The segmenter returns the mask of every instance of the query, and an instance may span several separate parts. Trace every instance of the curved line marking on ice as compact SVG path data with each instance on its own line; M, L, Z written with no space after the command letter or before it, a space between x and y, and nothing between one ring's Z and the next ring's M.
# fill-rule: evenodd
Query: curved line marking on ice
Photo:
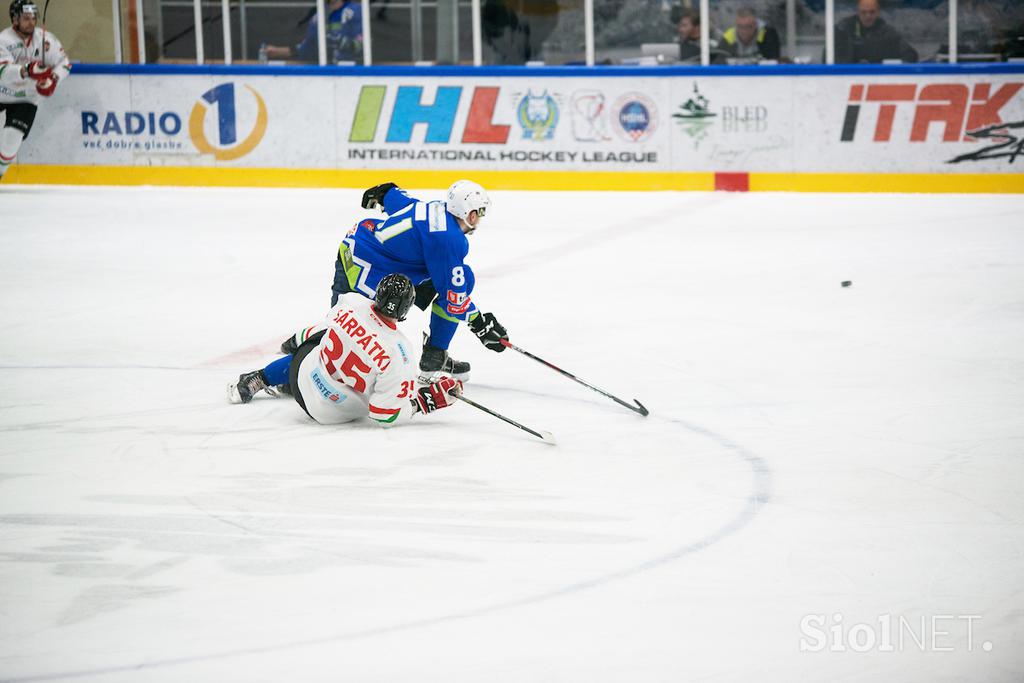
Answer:
M249 655L257 655L314 645L352 641L474 618L532 605L582 592L635 576L689 556L717 543L737 532L749 524L771 497L771 474L766 460L718 433L682 419L653 416L646 419L666 421L711 440L742 461L750 468L752 478L751 489L745 500L743 508L725 524L705 536L666 553L627 568L530 596L446 615L335 635L293 641L265 647L243 648L208 654L151 660L139 664L104 667L82 670L58 672L0 679L0 683L24 683L90 677L162 668Z

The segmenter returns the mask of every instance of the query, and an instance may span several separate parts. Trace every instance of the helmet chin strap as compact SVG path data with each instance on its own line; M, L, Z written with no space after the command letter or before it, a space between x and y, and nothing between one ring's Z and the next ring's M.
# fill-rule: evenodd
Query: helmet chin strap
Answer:
M479 213L474 211L469 214L471 215L476 212L477 217L475 223L470 223L468 219L469 217L465 219L459 219L463 226L464 226L463 230L464 234L470 234L474 233L478 226L480 221Z

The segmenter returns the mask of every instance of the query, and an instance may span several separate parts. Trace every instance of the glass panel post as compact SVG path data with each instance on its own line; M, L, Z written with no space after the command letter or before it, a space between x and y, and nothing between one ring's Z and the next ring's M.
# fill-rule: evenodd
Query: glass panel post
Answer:
M318 62L321 67L327 64L326 21L326 14L324 0L316 0L317 29L318 53Z
M221 0L222 19L224 50L224 64L228 65L232 64L232 43L230 13L230 5L229 0Z
M482 55L481 4L481 0L471 0L472 29L473 51L473 62L474 66L481 66L483 62Z
M585 62L587 66L594 66L595 62L594 21L594 4L593 0L584 0L584 29L585 51Z
M826 0L825 5L826 38L825 57L825 63L831 65L835 63L835 13L834 0Z
M361 0L361 19L363 43L363 63L366 67L372 65L372 44L369 0Z
M121 13L119 0L112 0L112 19L113 25L114 53L115 63L119 64L123 64L123 59L121 35Z
M706 66L710 64L710 0L700 0L700 15L701 19L700 32L701 65Z
M958 0L949 0L948 35L948 59L949 63L956 63L958 60Z
M796 9L796 4L795 0L786 0L786 38L787 54L789 58L795 60L797 53L797 32Z
M145 28L144 17L143 0L135 0L135 7L136 38L138 46L138 64L146 64L147 60L145 37Z
M196 49L196 64L201 65L205 63L204 49L203 24L201 0L193 0L194 29Z
M240 53L242 61L248 59L249 52L248 47L247 12L246 11L246 0L239 0L240 41L241 45L241 51Z
M412 46L412 57L414 63L420 62L424 60L423 44L423 29L422 4L421 0L411 0L411 4L410 8L411 16Z

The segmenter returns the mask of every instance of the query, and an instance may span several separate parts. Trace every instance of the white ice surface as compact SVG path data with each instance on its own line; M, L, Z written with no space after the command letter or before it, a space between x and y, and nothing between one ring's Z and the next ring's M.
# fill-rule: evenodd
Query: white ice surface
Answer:
M513 351L493 355L461 331L452 350L475 365L467 396L559 438L555 448L462 404L401 429L319 427L288 399L227 405L223 389L231 379L272 359L280 339L326 312L336 243L360 213L355 191L26 188L6 185L0 193L0 680L156 681L584 682L777 681L1020 681L1024 667L1024 197L494 192L494 208L470 245L480 307L495 311L519 345L628 400L637 397L652 410L645 420ZM925 646L905 636L894 652L801 652L801 619L816 613L838 628L904 618ZM417 311L407 334L427 324Z

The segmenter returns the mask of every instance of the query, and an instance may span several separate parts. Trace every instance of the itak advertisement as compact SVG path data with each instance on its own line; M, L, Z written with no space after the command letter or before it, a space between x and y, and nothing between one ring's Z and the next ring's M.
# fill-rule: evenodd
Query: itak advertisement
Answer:
M644 171L1014 173L1024 166L1024 75L780 76L471 78L451 77L352 77L109 75L74 74L41 110L30 143L24 146L21 163L126 166L176 165L327 169L334 168L602 171L629 172Z

